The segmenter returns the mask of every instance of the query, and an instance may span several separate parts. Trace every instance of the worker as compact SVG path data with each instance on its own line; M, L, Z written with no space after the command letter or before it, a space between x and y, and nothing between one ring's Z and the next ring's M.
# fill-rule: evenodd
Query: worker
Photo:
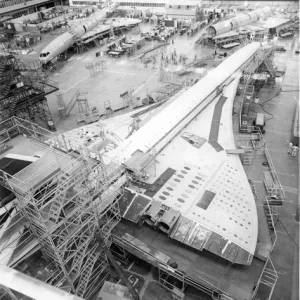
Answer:
M292 154L292 152L293 144L290 140L288 150L288 154Z
M292 155L294 158L297 154L297 150L299 150L299 147L296 145L292 147Z

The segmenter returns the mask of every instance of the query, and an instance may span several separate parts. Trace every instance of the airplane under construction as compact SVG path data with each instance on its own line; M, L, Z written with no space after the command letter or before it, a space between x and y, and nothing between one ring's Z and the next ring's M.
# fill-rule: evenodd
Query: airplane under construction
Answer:
M65 221L74 218L73 211L66 210L60 204L62 194L53 192L50 186L58 188L68 180L69 176L88 176L89 185L85 189L102 190L99 195L82 198L81 191L74 186L75 181L71 180L74 206L79 196L84 207L93 207L94 212L101 215L106 211L115 211L110 222L106 214L102 217L108 222L100 222L104 227L109 223L115 245L119 247L123 245L127 251L157 266L161 272L196 287L218 299L251 299L253 292L259 288L261 275L267 264L272 266L269 256L271 249L257 249L264 246L257 244L259 232L255 198L237 153L241 152L236 149L233 136L231 115L233 103L239 81L244 72L250 68L255 71L272 52L272 46L253 42L238 50L216 68L212 70L190 89L160 105L155 104L146 109L140 109L135 112L143 126L129 136L121 125L117 130L110 132L110 125L122 120L121 124L129 125L127 120L132 120L133 113L101 121L103 132L96 140L98 152L94 152L92 147L87 146L81 159L94 161L88 171L79 160L76 164L72 163L75 169L70 170L59 180L61 170L53 176L46 170L33 180L39 180L40 184L32 183L39 191L49 182L49 186L37 200L43 215L38 225L34 220L32 226L39 226L40 230L57 230L67 230L61 243L72 237L72 232L67 227L61 228ZM28 252L40 246L55 255L74 255L70 252L63 254L54 251L60 244L54 245L45 242L38 244L34 238L22 251L13 247L1 253L8 266ZM46 141L53 149L61 149L66 153L72 151L83 151L66 133ZM25 168L18 173L18 181L12 176L2 175L3 179L8 181L11 188L22 198L26 193L18 182L30 178L29 169ZM217 264L218 268L231 270L225 284L217 284L212 270L204 270L202 265ZM76 266L71 264L69 273L64 284L69 286L70 292L82 291L69 276L79 274ZM24 284L15 286L13 277L8 286L34 298L33 292L28 293ZM183 264L177 259L174 251L176 247L185 253L187 262ZM45 164L45 160L41 158L32 162L29 168L33 171L36 164ZM11 236L16 242L23 236L20 229ZM239 288L241 276L247 279L242 290ZM103 175L104 166L112 169ZM54 164L60 169L60 157ZM159 243L164 243L164 248L159 247ZM101 187L106 179L105 189ZM132 231L137 232L133 237ZM85 269L84 263L80 268ZM95 147L95 141L91 144Z
M108 15L114 11L117 6L117 3L113 3L112 5L106 7L99 11L94 13L90 16L82 21L77 20L72 22L70 25L71 28L66 32L62 34L48 44L41 52L39 58L42 63L46 64L54 60L58 56L67 51L70 47L76 43L81 43L85 44L112 32L115 30L121 30L127 28L131 28L137 25L142 21L138 19L126 18L120 18L106 19Z
M296 93L299 89L299 69L296 37L297 21L287 18L273 6L249 5L201 5L188 2L173 4L161 0L146 2L114 2L91 14L92 7L75 7L81 1L74 1L74 6L50 8L12 21L23 33L18 34L18 44L7 43L0 58L0 300L36 299L105 300L180 300L189 299L228 300L295 299L298 287L298 226L299 218L298 197L299 107ZM34 41L30 48L20 49L21 38L25 37L26 47L33 37L45 37ZM46 28L43 32L33 32L33 28ZM73 49L76 54L66 59ZM126 30L138 26L130 33ZM29 56L20 58L26 52Z

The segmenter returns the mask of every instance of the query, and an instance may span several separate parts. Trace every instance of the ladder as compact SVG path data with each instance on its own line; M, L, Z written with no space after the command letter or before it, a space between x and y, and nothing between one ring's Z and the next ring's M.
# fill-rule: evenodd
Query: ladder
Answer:
M240 155L241 160L243 165L252 165L254 154L254 150L250 148L246 148L242 147L243 150L244 148L244 153Z
M273 215L268 203L264 203L263 206L267 222L269 229L273 231L275 230L275 228L273 220Z
M77 90L75 94L73 96L71 100L66 107L65 111L65 115L68 116L75 105L77 101L77 103L81 101L86 101L87 103L87 96L86 96L88 93L86 89L79 89L81 90Z
M268 202L270 207L274 207L274 208L279 206L279 207L283 205L283 201L282 199L278 199L275 197L270 196L266 196L266 202Z
M78 296L83 297L85 292L86 292L87 286L88 284L94 268L94 266L99 256L100 255L95 254L95 251L97 247L97 245L95 245L93 249L90 252L85 263L81 273L82 273L78 283L77 294Z
M84 236L79 240L79 249L78 247L75 255L73 259L72 266L72 270L71 272L77 276L81 269L84 259L86 256L85 254L87 250L90 243L90 239L88 237Z
M275 286L278 278L277 272L276 271L271 269L272 268L265 268L262 274L262 276L260 282L260 283L264 284L268 286L272 289L274 289Z
M110 100L106 100L108 101L104 101L105 116L108 118L109 117L113 115L114 111L112 110Z
M271 62L270 58L266 58L268 59L264 60L264 63L271 76L271 77L275 77L276 71L276 70L273 65L272 60Z
M63 184L68 180L69 176L66 174L65 174L60 178L61 182L65 182L62 184L60 184L59 188L58 188L53 200L52 201L48 215L49 215L49 220L55 223L57 223L62 209L64 203L61 203L66 200L65 197L67 184Z

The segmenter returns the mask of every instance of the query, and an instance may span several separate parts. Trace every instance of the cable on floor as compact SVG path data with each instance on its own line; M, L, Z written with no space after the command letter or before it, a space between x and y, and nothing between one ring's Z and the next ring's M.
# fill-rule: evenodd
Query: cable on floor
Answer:
M294 243L299 250L299 246L293 238L286 229L284 225L283 224L279 218L278 220L281 224L285 231Z
M269 115L272 116L264 121L266 122L274 118L274 115L271 113L267 111L266 110L264 107L265 104L270 101L277 96L279 96L277 95L281 92L279 88L278 90L275 95L274 95L269 99L261 103L259 103L259 104L264 112Z

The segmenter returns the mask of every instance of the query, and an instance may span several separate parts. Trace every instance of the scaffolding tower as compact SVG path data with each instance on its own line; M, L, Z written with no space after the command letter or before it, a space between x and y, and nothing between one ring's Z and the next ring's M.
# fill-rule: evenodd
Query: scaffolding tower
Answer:
M276 74L276 70L273 64L274 53L276 44L272 42L266 47L260 48L254 56L253 60L250 61L248 65L243 68L243 75L241 79L243 84L243 88L241 94L242 101L240 111L240 117L239 124L240 132L251 133L253 126L249 125L248 122L252 118L249 118L248 108L254 99L255 89L253 76L255 72L268 72L271 78L275 78Z
M123 192L122 188L125 181L125 173L124 169L112 161L105 165L100 156L82 147L79 155L71 152L66 154L49 146L45 155L48 159L35 161L26 172L20 172L14 176L2 171L0 179L3 185L15 193L17 200L17 205L21 210L28 222L31 231L39 243L44 257L55 265L55 271L47 282L78 296L90 299L101 286L109 273L108 262L104 252L103 247L95 237L96 232L101 235L102 239L108 248L111 243L110 232L121 219L117 199ZM20 134L25 134L41 147L46 147L40 142L50 137L51 133L46 131L33 123L16 118L12 118L4 124L0 124L7 132L7 136L11 136L11 131ZM97 156L97 160L91 158Z
M45 96L58 90L58 85L57 83L45 78L38 69L39 65L26 66L12 55L11 54L0 56L0 122L10 118L10 117L15 116L29 120L35 120L36 117L45 122L52 122L52 119L48 105L47 100ZM22 73L28 71L29 73L25 74Z

